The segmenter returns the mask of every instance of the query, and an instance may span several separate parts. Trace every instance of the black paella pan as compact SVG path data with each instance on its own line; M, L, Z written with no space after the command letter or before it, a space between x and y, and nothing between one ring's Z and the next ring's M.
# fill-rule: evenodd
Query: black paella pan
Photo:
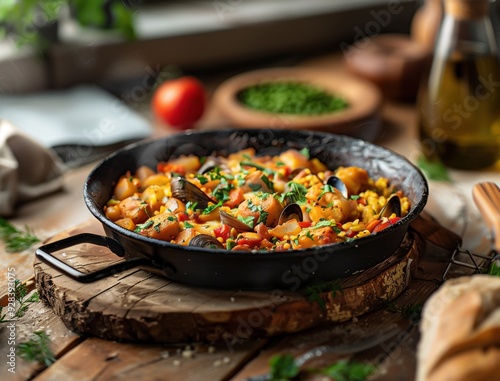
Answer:
M46 245L37 250L37 256L76 279L85 282L93 281L130 267L144 268L175 281L203 287L244 289L268 289L279 288L295 290L313 281L325 281L347 276L371 267L389 257L402 243L410 222L420 214L426 203L428 195L428 185L422 173L406 159L387 149L353 138L317 132L276 130L245 130L190 132L156 140L143 141L124 148L102 160L89 175L84 185L84 200L91 213L102 223L107 237L85 234ZM120 176L128 170L133 171L144 164L156 169L156 163L187 154L206 156L214 153L226 155L252 146L259 155L274 155L291 148L300 149L308 147L311 157L316 157L332 169L341 166L358 166L366 169L371 177L387 177L393 185L402 190L411 202L411 211L394 225L380 232L349 242L332 244L306 249L281 252L234 252L223 250L177 245L143 236L120 227L106 218L103 209L113 192L114 185ZM57 259L51 253L83 241L94 243L108 247L126 260L120 263L90 274L84 274Z

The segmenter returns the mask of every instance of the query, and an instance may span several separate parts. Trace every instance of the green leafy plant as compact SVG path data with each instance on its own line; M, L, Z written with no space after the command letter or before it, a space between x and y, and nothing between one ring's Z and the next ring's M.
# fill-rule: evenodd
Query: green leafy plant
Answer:
M488 272L489 275L498 276L500 276L500 267L494 260L489 267Z
M369 376L375 372L376 368L373 364L344 360L339 360L333 364L323 368L315 369L307 369L304 371L312 374L321 374L337 381L365 381ZM292 381L299 375L300 369L294 357L288 353L284 355L276 355L272 357L269 362L270 369L269 376L271 381Z
M38 362L48 366L55 362L55 356L50 347L50 340L47 334L43 331L36 331L30 339L26 342L20 343L17 347L20 357L24 359L29 362Z
M272 357L269 362L270 369L270 373L271 381L284 381L291 380L297 376L299 372L299 368L295 361L294 357L288 353L284 355L276 355Z
M18 46L27 45L35 45L41 48L46 48L50 42L44 35L43 30L55 24L63 7L69 7L73 12L75 18L81 25L110 30L116 30L129 40L136 38L133 23L133 12L120 0L46 0L42 1L36 0L1 0L0 5L0 40L8 35L14 39Z
M420 156L417 160L417 165L425 174L430 180L451 182L452 181L448 173L446 166L437 160L430 160L424 157L425 156Z
M7 221L7 220L0 218L0 239L6 243L6 252L19 252L24 250L30 247L41 240L38 237L34 235L30 228L26 226L24 231L17 228Z
M310 285L305 289L305 293L309 301L318 303L322 310L326 310L326 306L325 302L321 296L321 294L329 292L331 293L332 297L336 296L337 292L342 292L342 288L341 284L337 281L330 281L332 282L318 283L314 283Z
M341 360L325 368L317 370L316 373L322 374L327 376L337 381L363 381L367 379L376 369L374 365L366 363L354 362L356 361L350 362L346 360Z
M15 279L14 284L14 296L16 304L16 310L13 317L19 318L23 316L26 312L30 304L34 303L39 301L39 295L36 291L28 297L26 297L28 294L28 290L25 284L22 283L19 279ZM12 321L9 319L7 319L7 314L2 314L3 308L4 307L0 307L0 323Z

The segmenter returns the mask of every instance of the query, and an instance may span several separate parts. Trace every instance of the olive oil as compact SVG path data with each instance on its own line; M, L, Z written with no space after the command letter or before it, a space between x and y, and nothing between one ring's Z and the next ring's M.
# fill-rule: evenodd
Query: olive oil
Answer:
M421 145L424 153L429 157L437 157L447 166L464 169L478 169L493 165L500 157L500 65L496 56L455 56L446 61L439 72L433 72L433 77L420 93L419 106L419 125Z
M432 65L428 77L422 82L417 103L421 149L428 158L439 158L446 166L462 169L476 169L485 168L494 164L500 159L500 61L498 55L498 49L488 11L489 0L445 0L445 14L438 37Z

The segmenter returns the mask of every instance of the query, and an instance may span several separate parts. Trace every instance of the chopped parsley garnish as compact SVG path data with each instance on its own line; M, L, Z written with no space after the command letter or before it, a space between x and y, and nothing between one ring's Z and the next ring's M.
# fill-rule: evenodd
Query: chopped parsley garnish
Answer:
M208 207L203 210L202 214L205 215L209 214L213 211L221 206L222 206L222 202L218 202L217 204L213 204L208 206Z
M244 217L239 215L237 218L239 220L253 229L254 225L254 217L252 216Z
M314 241L314 236L311 234L310 230L306 230L305 232L305 236L310 239Z
M198 203L197 202L193 202L189 201L186 204L186 209L191 210L193 210L193 212L196 208Z
M213 192L213 197L220 203L222 203L230 199L229 193L233 188L232 184L230 184L224 181L220 181L222 182L217 186Z
M307 201L305 196L306 196L308 190L304 185L291 181L287 183L288 192L282 194L279 201L283 202L287 200L291 203L303 203Z
M153 220L149 219L151 220L149 220L142 224L137 224L135 230L134 228L134 232L139 233L146 229L150 227L154 224Z
M299 151L299 152L309 160L310 158L310 152L308 148L306 147L303 148L303 149Z
M161 225L162 224L158 223L157 224L153 226L154 230L158 233L162 232L161 231Z
M352 195L351 194L350 199L355 200L357 200L361 197L358 195Z
M246 166L253 167L265 173L270 174L275 174L275 171L269 168L264 167L258 164L249 161L245 161L240 163L241 166Z
M266 176L264 175L263 174L260 178L265 184L271 192L274 192L274 185L272 181Z
M261 210L260 213L259 218L257 222L257 224L261 223L265 223L269 214L268 212Z
M177 219L173 216L169 216L168 215L167 220L171 221L175 221Z
M209 181L204 175L200 175L198 174L194 176L199 180L199 181L201 185L203 185L209 182Z
M322 220L315 224L315 225L311 228L316 229L324 227L331 227L336 226L334 221L326 220Z
M186 221L184 221L183 224L185 229L191 228L195 227L193 225Z
M322 191L318 197L317 200L320 200L323 196L323 195L327 193L331 193L335 192L335 188L332 186L328 184L324 184L322 188Z

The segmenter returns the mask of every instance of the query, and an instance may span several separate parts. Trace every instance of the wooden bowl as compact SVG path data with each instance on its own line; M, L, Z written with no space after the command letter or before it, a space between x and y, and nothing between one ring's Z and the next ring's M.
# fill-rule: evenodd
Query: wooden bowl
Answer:
M244 128L280 128L289 130L300 129L323 131L352 136L366 140L373 141L379 134L381 125L379 115L382 98L381 94L377 87L367 81L346 75L308 68L274 68L247 72L233 77L222 83L216 90L213 98L214 104L233 126ZM244 89L255 84L270 82L299 82L315 86L336 96L344 98L348 103L348 107L344 110L323 115L311 116L272 113L251 109L240 102L236 96Z

